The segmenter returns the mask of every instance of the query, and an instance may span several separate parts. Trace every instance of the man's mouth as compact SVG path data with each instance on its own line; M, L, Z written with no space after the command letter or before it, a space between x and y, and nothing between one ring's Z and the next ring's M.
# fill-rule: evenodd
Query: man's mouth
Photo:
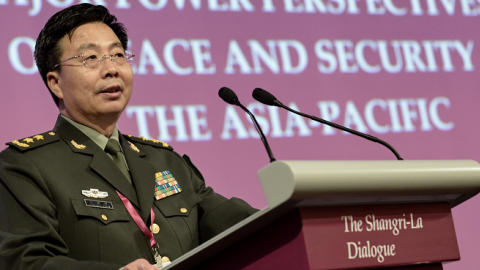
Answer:
M100 92L103 93L115 93L121 91L121 87L119 86L114 86L110 87Z

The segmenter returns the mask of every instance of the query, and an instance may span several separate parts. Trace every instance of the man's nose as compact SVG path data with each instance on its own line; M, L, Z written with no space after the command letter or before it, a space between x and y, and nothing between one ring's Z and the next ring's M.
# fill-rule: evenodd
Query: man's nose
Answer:
M106 71L105 74L105 76L111 75L112 76L117 76L118 74L118 68L112 55L106 54L102 56L102 61L103 63L102 70ZM107 61L107 58L111 60L112 61Z

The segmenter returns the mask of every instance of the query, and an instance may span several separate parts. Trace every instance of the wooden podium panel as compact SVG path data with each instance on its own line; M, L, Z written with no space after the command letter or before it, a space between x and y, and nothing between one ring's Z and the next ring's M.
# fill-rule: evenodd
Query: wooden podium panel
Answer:
M194 269L246 269L250 270L263 269L313 269L324 270L381 268L395 270L442 270L441 262L460 259L450 209L448 203L428 203L424 204L346 206L311 207L296 208L253 234L245 237L239 243L224 250ZM391 247L388 252L382 251L382 258L376 254L378 247ZM392 223L396 224L396 230Z
M480 163L467 160L441 161L274 161L262 169L258 173L269 206L235 225L198 247L173 261L165 270L190 269L226 270L244 269L253 270L262 269L307 269L330 270L353 269L420 270L442 270L442 262L459 260L460 256L450 209L474 196L480 192Z

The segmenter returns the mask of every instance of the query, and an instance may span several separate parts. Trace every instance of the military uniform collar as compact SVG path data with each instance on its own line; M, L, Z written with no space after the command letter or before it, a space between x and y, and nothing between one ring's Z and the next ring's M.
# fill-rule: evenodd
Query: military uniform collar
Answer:
M63 115L60 115L61 117L78 129L89 138L94 142L102 149L104 150L107 144L109 139L99 132L89 127L76 122L69 118ZM115 127L110 138L114 139L119 142L120 142L119 137L119 133L117 128L115 125Z

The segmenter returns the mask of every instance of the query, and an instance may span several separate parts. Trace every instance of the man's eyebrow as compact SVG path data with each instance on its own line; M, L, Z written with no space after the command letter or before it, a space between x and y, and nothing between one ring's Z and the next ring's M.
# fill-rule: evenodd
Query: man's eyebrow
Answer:
M83 51L87 49L94 48L98 48L98 46L96 44L92 43L85 43L87 44L83 44L79 47L78 51Z
M94 48L92 49L97 49L100 47L96 44L94 43L84 43L86 44L82 44L79 48L78 51L85 51L83 50ZM123 49L123 45L119 42L114 42L110 44L109 49L116 48L118 47Z

